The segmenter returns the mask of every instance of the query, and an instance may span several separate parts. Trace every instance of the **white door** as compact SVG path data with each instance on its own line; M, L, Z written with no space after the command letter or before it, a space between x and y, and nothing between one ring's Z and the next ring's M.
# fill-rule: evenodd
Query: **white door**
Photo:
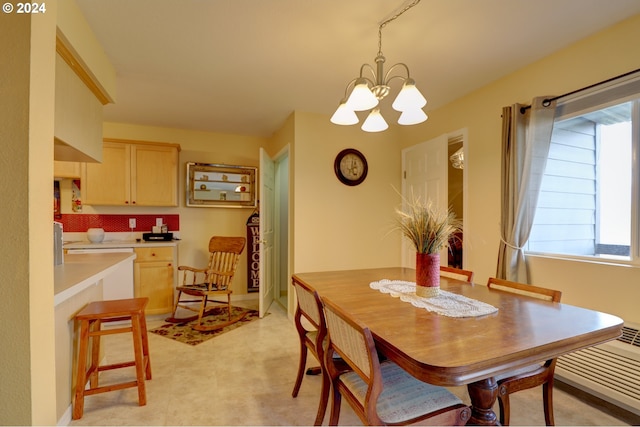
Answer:
M404 176L402 190L403 198L410 201L413 196L420 197L422 201L431 200L439 210L448 210L448 137L444 135L403 150L403 170ZM415 248L403 237L402 254L403 266L415 269ZM447 252L446 247L441 253L441 265L447 265Z
M260 241L259 296L259 314L262 318L266 313L274 299L275 295L274 241L275 209L275 163L261 147L260 152L260 172L259 176L260 184L260 196L259 219Z

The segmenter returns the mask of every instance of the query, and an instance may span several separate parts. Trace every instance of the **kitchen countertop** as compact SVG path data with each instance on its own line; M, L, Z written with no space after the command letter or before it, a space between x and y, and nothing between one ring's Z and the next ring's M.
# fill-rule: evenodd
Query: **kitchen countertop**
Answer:
M154 247L169 246L177 246L180 240L164 241L148 241L140 240L142 241L130 240L105 240L100 243L94 243L87 241L69 241L63 243L63 249L95 249L118 248Z
M108 275L123 263L132 262L136 258L136 254L132 252L130 253L107 253L85 254L64 254L64 264L54 266L54 306L59 304L97 282Z

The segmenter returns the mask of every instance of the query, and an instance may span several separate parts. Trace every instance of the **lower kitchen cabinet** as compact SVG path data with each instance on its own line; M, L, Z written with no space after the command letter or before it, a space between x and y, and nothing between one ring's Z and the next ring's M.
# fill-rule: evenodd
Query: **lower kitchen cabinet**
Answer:
M149 297L149 302L146 308L146 314L157 314L170 313L173 308L175 270L175 256L174 247L152 247L148 248L135 248L136 258L134 264L134 297Z

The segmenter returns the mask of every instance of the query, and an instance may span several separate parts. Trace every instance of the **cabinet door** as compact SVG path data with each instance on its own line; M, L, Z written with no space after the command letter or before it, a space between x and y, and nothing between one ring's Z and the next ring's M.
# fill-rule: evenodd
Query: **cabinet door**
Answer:
M164 261L158 261L154 262L138 262L134 263L134 297L149 297L149 302L145 310L146 314L154 314L171 313L173 306L174 290L173 286L174 270L172 262Z
M153 145L131 145L131 151L132 167L131 171L132 177L131 199L136 206L178 206L178 148Z
M54 178L71 178L73 179L81 177L81 165L79 162L61 161L54 161Z
M103 142L103 163L86 163L82 188L84 203L90 205L115 205L126 206L131 204L130 184L131 152L130 146L126 144Z

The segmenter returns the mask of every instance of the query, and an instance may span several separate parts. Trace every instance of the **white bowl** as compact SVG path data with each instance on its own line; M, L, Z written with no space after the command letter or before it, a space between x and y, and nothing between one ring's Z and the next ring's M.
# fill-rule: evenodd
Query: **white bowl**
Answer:
M99 243L103 241L105 232L103 228L89 228L87 231L87 236L90 242L95 243Z

